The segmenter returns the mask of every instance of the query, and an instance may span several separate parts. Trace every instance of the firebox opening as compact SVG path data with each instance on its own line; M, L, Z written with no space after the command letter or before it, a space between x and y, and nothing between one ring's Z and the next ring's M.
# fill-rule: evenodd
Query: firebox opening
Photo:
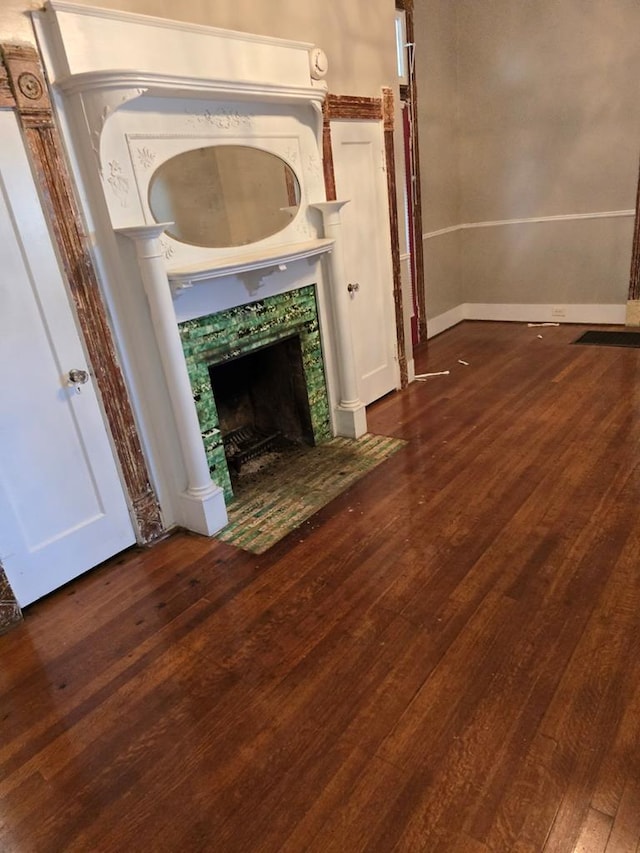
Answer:
M242 468L251 460L263 459L275 451L282 452L288 447L304 444L314 446L314 438L299 336L295 335L231 360L209 366L209 374L219 419L219 425L230 471L237 479Z

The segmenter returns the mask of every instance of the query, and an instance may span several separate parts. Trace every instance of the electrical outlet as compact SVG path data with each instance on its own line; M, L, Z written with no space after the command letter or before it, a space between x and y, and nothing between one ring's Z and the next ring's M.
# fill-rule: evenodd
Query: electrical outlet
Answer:
M551 317L557 319L566 318L566 308L563 306L553 306L551 310Z

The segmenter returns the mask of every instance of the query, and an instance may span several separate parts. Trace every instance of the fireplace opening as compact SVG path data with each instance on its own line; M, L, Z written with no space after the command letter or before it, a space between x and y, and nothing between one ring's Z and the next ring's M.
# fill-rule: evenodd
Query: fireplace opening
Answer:
M218 415L220 429L230 474L236 480L243 469L249 472L259 468L274 454L279 455L287 449L305 444L311 446L315 444L302 358L301 343L298 334L230 360L211 365L208 369Z

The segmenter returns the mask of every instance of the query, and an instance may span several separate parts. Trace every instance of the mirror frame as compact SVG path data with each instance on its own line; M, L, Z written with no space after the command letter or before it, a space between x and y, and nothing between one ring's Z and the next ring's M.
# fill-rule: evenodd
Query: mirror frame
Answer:
M175 223L166 229L166 236L184 245L205 249L236 249L258 243L280 233L294 221L302 207L302 183L292 164L278 154L256 145L247 144L217 142L184 150L166 159L156 167L149 180L147 191L147 205L155 221ZM243 153L251 152L245 169L240 162L219 162L227 152L240 160ZM185 183L180 183L178 161L187 161ZM203 170L194 162L208 154L209 158ZM165 200L156 198L166 183L165 194L174 196ZM227 235L219 238L205 238L204 233ZM198 202L199 191L202 196L199 212L192 209ZM253 189L253 181L262 186L262 191ZM270 191L274 204L265 204ZM284 180L278 173L283 166ZM295 204L280 204L295 199ZM199 176L203 171L209 180ZM163 181L163 172L170 172Z

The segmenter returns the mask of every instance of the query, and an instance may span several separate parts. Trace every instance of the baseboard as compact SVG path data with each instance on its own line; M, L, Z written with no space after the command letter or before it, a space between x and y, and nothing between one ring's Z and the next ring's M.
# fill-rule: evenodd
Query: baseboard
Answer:
M428 339L456 325L466 319L465 314L465 304L460 304L454 308L432 318L427 318L427 337Z
M464 319L477 320L574 323L587 324L606 324L625 325L626 305L602 304L570 304L566 305L550 304L503 304L481 303L465 303L463 307ZM559 315L559 311L563 311L563 315Z
M454 308L427 321L427 335L428 339L465 320L509 321L516 322L545 322L624 325L626 317L626 305L608 304L574 304L568 305L528 304L466 303L462 303ZM558 316L558 308L564 312L564 316Z

